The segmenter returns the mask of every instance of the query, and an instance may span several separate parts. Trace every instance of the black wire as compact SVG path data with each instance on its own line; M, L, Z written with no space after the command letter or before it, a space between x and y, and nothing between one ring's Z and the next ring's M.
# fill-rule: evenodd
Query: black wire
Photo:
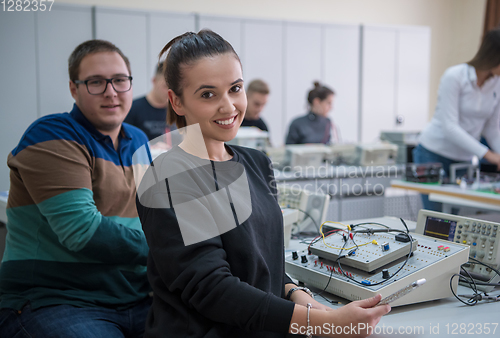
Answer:
M459 301L468 306L473 306L477 304L480 295L481 294L477 292L477 287L475 282L471 275L461 266L461 269L470 277L463 276L459 274L453 274L450 279L450 288L452 293ZM457 277L458 275L459 281L462 279L462 281L467 282L474 293L472 297L466 302L459 298L459 296L454 292L452 283L454 278Z
M329 301L329 300L325 298L325 297L321 295L324 291L325 292L329 285L332 279L333 274L334 270L334 266L332 266L331 272L327 283L325 287L322 291L317 294L321 296L326 300ZM347 243L347 241L345 241L343 246L341 250L341 252ZM334 303L330 301L332 304L336 304Z
M362 222L364 223L359 223L351 225L351 229L355 229L353 228L359 226L364 225L379 225L384 227L388 229L390 229L390 227L384 224L375 222Z
M360 285L367 286L374 286L382 284L387 282L396 276L404 267L407 263L413 251L412 242L412 238L409 233L409 230L406 224L402 218L400 219L406 229L406 232L398 229L392 229L384 225L387 229L387 232L399 232L403 233L408 237L410 244L410 250L405 261L401 267L393 274L389 278L379 282L367 285L362 283L351 277L346 274L342 268L340 263L340 259L347 256L341 256L342 248L336 261L342 274L354 282ZM361 223L356 225L362 225L367 223ZM370 224L376 224L375 222Z
M296 208L292 208L298 210L306 215L306 217L309 217L313 223L319 235L320 233L320 229L315 219L307 212L301 209Z
M496 274L500 276L500 271L495 268L494 267L480 261L474 258L470 257L469 256L469 261L471 260L478 264L485 266L488 268L492 269Z
M308 246L310 246L316 243L321 240L322 240L323 236L321 234L317 236L314 236L318 238L312 239L314 240L307 243L305 243L310 245ZM326 238L338 232L339 231L344 231L341 229L335 229L327 232L326 235L324 232L323 234L325 237Z
M411 242L411 236L409 234L409 230L404 220L402 219L404 218L400 218L400 219L404 226L407 232L407 234L410 239Z
M409 197L408 192L406 192L405 195L406 199L405 197L406 202L410 215L412 221L416 221L417 220L413 211L413 209L410 202L410 195Z
M356 248L352 250L350 250L350 252L348 254L349 256L350 254L353 250L356 251L359 249L359 245L355 242L354 237L355 237L357 233L354 233L352 238L352 242L355 244Z
M479 300L481 300L482 296L480 292L478 292L477 286L479 285L496 286L500 286L500 283L487 283L480 281L476 281L471 275L464 267L464 265L461 265L461 269L467 276L459 274L454 274L450 279L450 288L454 296L461 302L469 306L473 306L477 304ZM473 292L473 295L466 302L461 299L454 291L452 285L453 279L458 276L460 282L461 281L467 283ZM474 263L482 265L493 270L498 275L500 275L500 271L495 268L474 258L469 257L469 262L472 260Z
M317 294L320 295L324 292L326 291L327 287L328 287L333 275L333 265L332 268L329 278L329 279L324 289Z

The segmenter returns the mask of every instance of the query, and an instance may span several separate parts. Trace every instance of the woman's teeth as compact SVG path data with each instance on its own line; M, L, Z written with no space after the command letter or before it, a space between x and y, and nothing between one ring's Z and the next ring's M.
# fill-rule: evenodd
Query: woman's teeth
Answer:
M218 120L214 121L218 124L223 125L228 125L232 123L233 123L233 122L235 118L234 116L233 118L226 120Z

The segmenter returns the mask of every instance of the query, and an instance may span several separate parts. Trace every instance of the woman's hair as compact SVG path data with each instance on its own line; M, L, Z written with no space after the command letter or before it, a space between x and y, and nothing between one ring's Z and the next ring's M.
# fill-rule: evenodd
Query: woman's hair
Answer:
M495 28L495 29L488 31L485 35L478 51L474 57L467 63L472 66L478 70L489 70L496 67L500 65L500 28Z
M314 89L311 90L308 94L308 95L307 99L310 105L312 105L314 99L317 98L321 101L325 100L327 97L334 94L333 90L327 87L320 84L319 82L315 81L314 84Z
M231 45L218 34L205 28L197 33L188 32L176 37L166 44L160 53L159 58L161 59L164 54L168 53L164 62L164 74L167 85L178 97L182 98L183 74L185 67L190 66L203 57L211 57L228 53L233 53L239 62L240 61L238 56ZM169 100L167 111L167 123L171 125L175 123L178 128L184 128L187 124L184 116L177 115Z

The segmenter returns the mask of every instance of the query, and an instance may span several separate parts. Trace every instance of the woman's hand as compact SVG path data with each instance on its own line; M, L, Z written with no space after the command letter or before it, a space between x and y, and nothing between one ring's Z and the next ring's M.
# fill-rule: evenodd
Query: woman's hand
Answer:
M497 170L500 170L500 154L493 152L490 150L488 150L486 154L485 154L483 158L487 160L489 162L496 165L497 166Z
M309 324L307 320L307 308L296 303L290 325L289 332L293 334L307 334L309 330L316 330L311 332L315 335L327 337L366 337L371 334L383 315L387 314L392 308L388 305L384 305L376 306L381 299L381 294L365 300L355 301L336 309L318 309L313 306L309 312ZM302 303L302 296L299 296ZM316 331L319 328L320 332Z
M290 298L290 300L297 304L299 304L305 306L309 303L312 305L312 308L322 310L329 311L333 311L334 309L322 304L315 300L309 295L305 292L301 290L296 290L298 291L293 292Z
M391 310L390 305L384 305L376 306L381 299L381 295L379 294L374 297L358 301L352 302L342 307L337 309L331 314L334 325L344 327L352 327L360 329L360 331L355 334L345 335L345 337L365 337L371 334L383 315L388 314Z

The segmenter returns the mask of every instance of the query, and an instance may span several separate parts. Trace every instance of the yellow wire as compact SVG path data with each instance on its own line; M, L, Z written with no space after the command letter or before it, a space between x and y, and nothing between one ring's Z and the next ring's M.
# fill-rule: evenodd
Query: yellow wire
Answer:
M350 250L354 248L370 244L371 243L378 245L378 243L376 240L355 246L353 246L349 248L339 248L328 245L325 241L325 236L322 230L323 225L327 223L338 224L347 227L348 231L352 230L350 229L352 228L348 225L338 222L328 221L326 221L322 223L320 227L320 234L321 234L324 245L328 247L333 249L344 250Z
M334 247L329 245L323 240L324 245L328 247L333 249L344 250L351 250L351 249L363 246L370 244L373 244L378 245L378 242L375 240L373 240L373 241L353 246L348 248L342 248Z
M322 223L320 227L320 233L323 237L324 240L324 233L322 232L322 228L324 224L328 223L337 224L347 227L347 228L350 232L351 229L350 226L339 222L327 221L326 221Z

